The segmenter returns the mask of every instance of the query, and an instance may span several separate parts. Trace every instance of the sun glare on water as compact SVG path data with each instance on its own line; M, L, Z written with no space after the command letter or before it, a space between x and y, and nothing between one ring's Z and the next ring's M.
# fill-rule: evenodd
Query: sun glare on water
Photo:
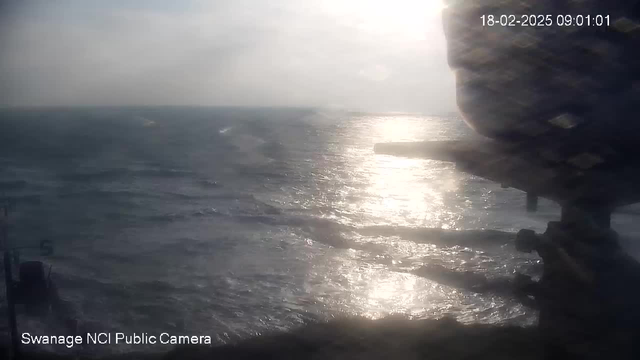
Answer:
M445 200L447 192L456 192L460 186L451 166L426 160L372 154L373 143L398 141L402 142L421 141L428 136L432 139L445 139L448 133L441 128L439 119L407 114L371 116L360 119L352 134L354 141L345 151L345 157L349 162L351 183L356 184L340 201L334 201L331 205L356 218L355 227L386 226L405 228L437 228L458 229L459 215L448 206ZM454 305L459 299L457 294L443 290L436 284L407 272L414 259L430 256L436 251L428 245L413 243L394 236L366 236L349 238L350 234L342 234L353 241L372 246L370 251L338 251L328 266L324 257L317 272L329 286L339 288L352 294L347 298L338 300L348 311L371 318L379 318L394 313L401 313L419 317L429 312ZM337 221L351 221L339 217Z

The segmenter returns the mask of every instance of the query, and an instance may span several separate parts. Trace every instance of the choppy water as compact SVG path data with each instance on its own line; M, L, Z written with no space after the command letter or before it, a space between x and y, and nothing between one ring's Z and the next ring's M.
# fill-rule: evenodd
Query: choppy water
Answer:
M463 321L531 323L535 316L510 299L492 295L480 295L445 286L409 273L426 263L483 273L491 277L508 276L516 270L533 274L537 259L514 252L512 245L499 236L477 241L461 232L442 238L418 229L435 228L454 230L489 229L516 231L522 228L543 229L559 210L545 201L537 214L525 214L523 194L456 171L452 165L441 162L374 155L375 142L453 139L471 135L460 119L406 115L374 115L327 112L299 109L146 108L4 111L0 115L0 192L15 202L10 233L14 243L27 244L46 238L56 241L56 255L42 260L53 265L53 276L64 297L72 301L81 320L97 331L206 334L219 341L282 329L343 314L358 314L376 318L398 311L418 318L453 314ZM21 317L21 329L56 335L55 325ZM631 229L632 214L619 221ZM24 251L23 258L39 258Z

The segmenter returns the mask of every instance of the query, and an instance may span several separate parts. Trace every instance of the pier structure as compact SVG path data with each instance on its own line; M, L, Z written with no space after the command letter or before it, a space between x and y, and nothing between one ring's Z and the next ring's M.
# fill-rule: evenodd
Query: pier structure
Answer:
M606 157L598 154L585 153L567 158L549 155L553 147L539 147L530 143L509 143L486 139L463 141L440 141L409 143L384 143L375 145L375 153L380 154L454 162L459 170L524 192L527 211L536 212L539 197L550 199L562 207L560 219L548 223L545 233L538 234L529 229L522 229L518 234L514 245L519 251L536 252L543 259L543 274L538 282L524 275L515 276L513 292L539 311L538 326L544 342L546 358L551 359L640 359L640 264L620 247L617 233L611 229L611 214L616 208L640 202L640 163L607 163Z

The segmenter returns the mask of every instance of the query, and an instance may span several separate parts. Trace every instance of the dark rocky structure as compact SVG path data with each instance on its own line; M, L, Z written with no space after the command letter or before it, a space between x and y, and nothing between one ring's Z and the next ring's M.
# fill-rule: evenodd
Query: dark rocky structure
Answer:
M448 45L448 58L450 66L456 72L458 105L466 120L476 131L488 137L510 142L541 142L556 149L563 156L579 155L581 151L590 151L610 164L614 159L621 160L634 151L640 124L635 119L640 112L640 30L640 2L633 0L481 0L473 1L449 0L443 17Z
M376 144L376 153L427 158L456 162L458 169L527 192L527 210L535 212L539 195L562 205L561 221L549 223L544 235L523 229L515 242L519 250L538 253L544 261L544 274L538 283L519 275L514 282L517 292L540 311L539 328L547 359L640 359L640 292L637 288L640 278L640 264L622 251L615 232L610 229L611 214L617 207L640 202L640 154L636 149L640 134L640 2L615 0L482 0L474 1L450 0L444 14L445 32L449 48L449 63L456 74L458 104L466 122L487 140L389 144Z

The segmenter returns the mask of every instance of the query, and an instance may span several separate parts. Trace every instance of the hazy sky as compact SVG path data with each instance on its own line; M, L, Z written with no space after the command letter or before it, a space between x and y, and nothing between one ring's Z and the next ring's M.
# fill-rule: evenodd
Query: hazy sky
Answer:
M222 105L255 106L325 106L373 111L397 111L442 112L456 109L453 75L446 65L445 46L441 20L442 0L69 0L0 0L5 5L0 7L0 105Z

